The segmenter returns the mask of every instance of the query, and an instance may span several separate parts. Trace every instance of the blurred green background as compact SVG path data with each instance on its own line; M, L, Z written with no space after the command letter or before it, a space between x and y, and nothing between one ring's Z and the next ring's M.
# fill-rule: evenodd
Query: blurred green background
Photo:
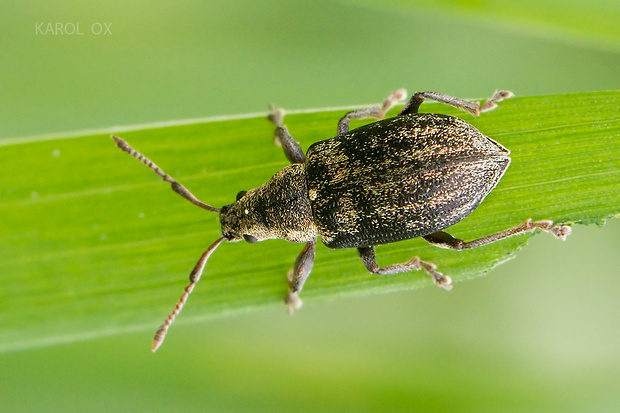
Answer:
M460 284L450 294L433 288L403 293L342 299L325 303L311 303L291 318L278 306L201 323L175 325L175 333L192 339L171 341L154 356L149 350L152 330L18 352L0 354L0 401L3 411L177 411L541 411L617 411L620 407L620 345L618 293L620 289L618 248L620 224L613 219L603 228L577 226L566 244L546 236L535 237L516 259L497 268L487 277ZM463 97L485 97L498 87L523 95L617 89L620 64L620 4L616 1L361 1L291 1L91 2L63 1L1 2L0 11L0 139L171 120L264 111L269 101L290 109L375 103L393 89L435 90ZM79 23L82 35L44 34L48 23ZM109 24L110 34L93 34L93 23ZM1 316L9 318L12 310L0 303Z

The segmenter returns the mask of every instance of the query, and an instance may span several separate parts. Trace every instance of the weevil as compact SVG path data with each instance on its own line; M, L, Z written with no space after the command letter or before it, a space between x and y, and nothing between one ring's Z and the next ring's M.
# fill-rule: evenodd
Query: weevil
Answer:
M463 120L447 115L417 112L423 101L429 99L455 107L475 116L498 107L497 103L514 95L508 91L498 91L482 105L436 92L416 92L394 118L383 119L388 111L406 97L406 91L401 89L389 95L382 105L348 112L339 120L335 137L314 143L305 154L283 123L284 111L272 106L268 118L275 126L274 137L291 164L277 172L268 182L257 188L239 192L234 203L217 208L201 202L186 188L119 137L112 136L118 147L143 163L169 183L174 191L197 206L219 214L222 236L206 249L190 273L190 281L176 305L155 335L152 350L156 350L162 344L169 327L181 310L199 279L210 256L223 241L234 242L244 240L249 243L271 239L280 239L305 245L287 276L288 292L285 300L290 312L302 306L299 295L312 269L318 237L328 248L356 248L365 267L372 274L387 275L422 269L429 275L435 284L447 290L452 288L451 278L437 271L435 265L416 256L404 263L380 267L375 258L374 246L420 237L436 247L459 250L483 246L511 236L540 229L551 233L563 241L570 233L570 227L545 220L534 222L530 219L515 227L468 242L455 238L443 230L459 222L469 215L497 185L510 163L510 151ZM381 120L349 131L350 119L380 118Z

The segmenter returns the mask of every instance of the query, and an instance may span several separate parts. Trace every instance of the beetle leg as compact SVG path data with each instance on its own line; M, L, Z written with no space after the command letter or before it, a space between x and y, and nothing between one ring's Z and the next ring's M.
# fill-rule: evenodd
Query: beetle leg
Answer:
M497 103L509 98L514 97L514 95L511 91L505 90L498 90L500 91L495 91L492 97L486 100L486 102L480 106L480 112L486 112L494 109L497 107Z
M495 92L492 97L485 102L482 106L477 102L472 102L440 93L428 91L415 93L401 111L398 116L415 113L417 113L421 104L426 98L458 108L475 116L479 116L481 112L489 111L497 107L496 103L514 96L512 92L504 90L500 90Z
M272 105L270 105L270 113L267 118L275 125L274 138L276 145L281 146L282 147L287 158L291 163L303 163L305 159L305 155L299 143L292 137L287 128L283 123L284 114L284 110L280 108L276 108Z
M288 273L287 278L289 292L284 302L287 304L289 313L301 307L302 303L301 299L298 297L298 293L302 290L304 284L310 274L314 263L316 244L316 239L307 243L297 258L293 269Z
M439 272L435 271L436 267L434 264L422 261L417 256L404 263L391 265L384 267L379 267L375 257L375 251L373 247L359 247L358 252L359 256L369 272L373 274L388 275L422 269L430 275L435 284L447 290L452 289L452 282L450 277L446 276Z
M473 248L492 243L514 235L535 231L537 229L552 233L556 237L564 241L571 231L570 226L560 225L553 226L553 221L545 220L533 222L530 218L522 224L518 226L468 242L453 237L448 233L441 231L424 236L423 237L426 241L438 247L455 250L459 250Z
M371 118L382 119L388 111L400 101L406 98L408 92L404 89L399 89L388 96L382 104L349 112L340 119L338 123L337 134L339 135L347 133L349 131L350 119L360 119Z

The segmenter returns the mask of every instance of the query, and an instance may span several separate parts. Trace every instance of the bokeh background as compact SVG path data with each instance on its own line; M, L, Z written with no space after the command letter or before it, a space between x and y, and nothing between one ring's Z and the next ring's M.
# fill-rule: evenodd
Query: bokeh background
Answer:
M451 411L617 411L620 407L620 345L618 293L620 224L612 219L604 228L577 226L566 244L544 236L534 237L517 258L480 279L460 284L451 294L435 289L313 303L291 318L278 306L197 324L175 326L176 332L192 339L170 344L155 356L148 351L152 330L24 351L0 354L0 403L3 411ZM481 98L501 87L526 95L617 89L620 64L620 4L616 1L355 1L186 1L84 2L64 1L0 2L0 139L199 117L263 112L270 101L291 109L376 103L392 89L435 90L462 97ZM56 32L56 23L78 23L81 35Z

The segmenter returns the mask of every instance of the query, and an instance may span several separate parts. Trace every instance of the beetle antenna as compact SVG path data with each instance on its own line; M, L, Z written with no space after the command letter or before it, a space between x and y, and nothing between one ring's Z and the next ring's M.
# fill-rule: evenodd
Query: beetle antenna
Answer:
M202 255L194 267L189 277L190 281L176 305L170 314L156 333L153 341L152 350L154 352L160 347L164 340L168 329L178 314L179 314L187 300L189 295L192 291L199 280L206 265L207 261L211 255L223 241L227 239L226 237L221 237L210 246L207 249Z
M196 198L188 189L167 174L152 161L134 149L125 141L121 138L114 135L110 136L116 143L119 148L144 164L160 176L165 181L170 183L172 188L175 192L195 205L209 211L218 213L222 210L219 209L204 203Z

